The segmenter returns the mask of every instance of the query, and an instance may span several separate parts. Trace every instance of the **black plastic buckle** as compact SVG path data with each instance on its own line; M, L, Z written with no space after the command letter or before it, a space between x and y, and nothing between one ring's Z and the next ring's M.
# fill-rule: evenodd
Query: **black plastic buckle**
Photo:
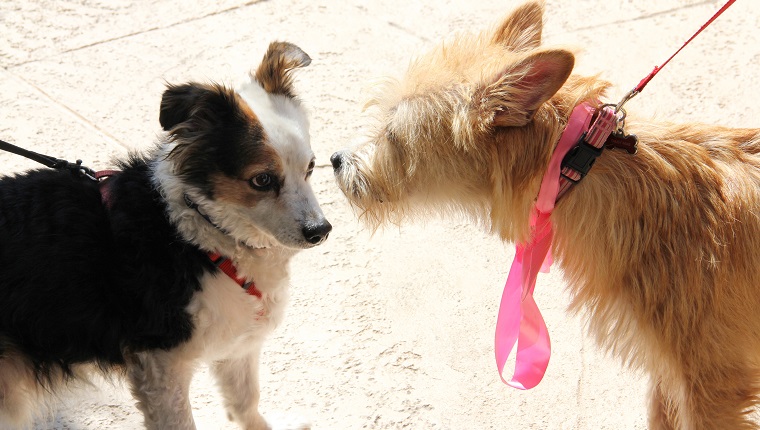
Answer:
M593 165L596 160L602 153L604 147L597 148L587 143L585 139L586 134L584 133L579 140L579 143L569 151L563 159L561 165L562 169L566 167L572 169L580 174L582 179L586 175Z

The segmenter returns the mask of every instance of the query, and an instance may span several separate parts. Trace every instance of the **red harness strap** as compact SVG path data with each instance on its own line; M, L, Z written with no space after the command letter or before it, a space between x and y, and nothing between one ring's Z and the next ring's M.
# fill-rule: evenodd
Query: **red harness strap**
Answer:
M250 294L258 298L262 298L262 293L258 290L253 282L248 282L243 278L239 278L237 274L237 270L230 259L209 251L208 255L209 259L224 273L233 280Z
M104 206L109 209L111 208L111 204L110 193L109 185L107 180L111 177L119 173L119 170L102 170L95 173L95 178L98 182L99 188L101 195L101 200Z

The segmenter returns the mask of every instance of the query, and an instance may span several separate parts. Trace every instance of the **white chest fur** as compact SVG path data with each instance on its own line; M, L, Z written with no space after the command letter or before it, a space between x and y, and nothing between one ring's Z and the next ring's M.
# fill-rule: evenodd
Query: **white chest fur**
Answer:
M260 345L264 338L281 323L289 295L288 286L288 261L292 252L282 252L271 250L258 250L258 255L236 265L239 274L254 280L256 287L261 293L261 298L249 294L224 273L205 274L201 280L202 290L195 294L188 307L188 312L192 315L195 326L192 338L186 346L191 354L206 361L211 361L248 354Z

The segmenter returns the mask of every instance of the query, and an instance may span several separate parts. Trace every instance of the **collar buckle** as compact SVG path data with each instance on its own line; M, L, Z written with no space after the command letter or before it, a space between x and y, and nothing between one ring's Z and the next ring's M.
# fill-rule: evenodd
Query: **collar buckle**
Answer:
M579 139L577 144L572 148L562 160L561 168L561 175L569 181L575 184L581 180L589 171L598 157L601 155L605 144L612 131L616 129L619 123L619 119L615 110L609 105L604 105L596 111L590 127L587 132L583 133Z
M580 181L589 172L597 158L602 154L604 148L598 148L588 143L585 138L588 133L584 133L579 140L578 144L574 147L568 153L563 159L561 166L561 175L571 182L576 183Z

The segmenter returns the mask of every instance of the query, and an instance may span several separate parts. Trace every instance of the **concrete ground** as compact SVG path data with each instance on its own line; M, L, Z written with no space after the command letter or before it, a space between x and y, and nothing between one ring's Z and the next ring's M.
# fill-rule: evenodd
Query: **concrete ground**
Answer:
M645 429L645 377L625 370L615 358L606 356L584 335L583 319L565 312L568 299L560 273L540 276L536 297L553 338L553 356L544 381L532 391L518 391L501 384L493 360L493 334L498 300L514 250L464 220L437 220L382 230L373 236L359 224L334 183L328 157L360 134L362 89L375 78L402 73L409 59L455 31L476 31L495 23L518 3L514 0L473 1L469 0L377 0L373 1L223 0L5 0L0 5L0 138L39 152L71 159L80 158L96 170L109 167L111 158L151 146L160 130L157 113L164 83L197 80L231 82L258 64L269 42L278 38L296 43L312 56L313 64L297 74L297 87L312 116L312 145L319 159L313 181L324 211L335 228L327 244L301 254L293 264L292 301L285 323L264 347L261 408L265 415L297 415L309 419L316 429ZM581 49L576 66L579 73L598 73L616 85L609 101L615 101L665 58L723 4L723 0L547 1L544 44L567 44ZM630 107L640 114L681 121L713 122L733 126L758 126L756 105L760 87L760 6L753 0L739 1L655 78ZM125 387L104 384L68 395L36 429L138 429L142 421ZM194 410L199 429L231 429L212 383L202 368L192 386ZM0 153L2 175L38 166L16 156Z

